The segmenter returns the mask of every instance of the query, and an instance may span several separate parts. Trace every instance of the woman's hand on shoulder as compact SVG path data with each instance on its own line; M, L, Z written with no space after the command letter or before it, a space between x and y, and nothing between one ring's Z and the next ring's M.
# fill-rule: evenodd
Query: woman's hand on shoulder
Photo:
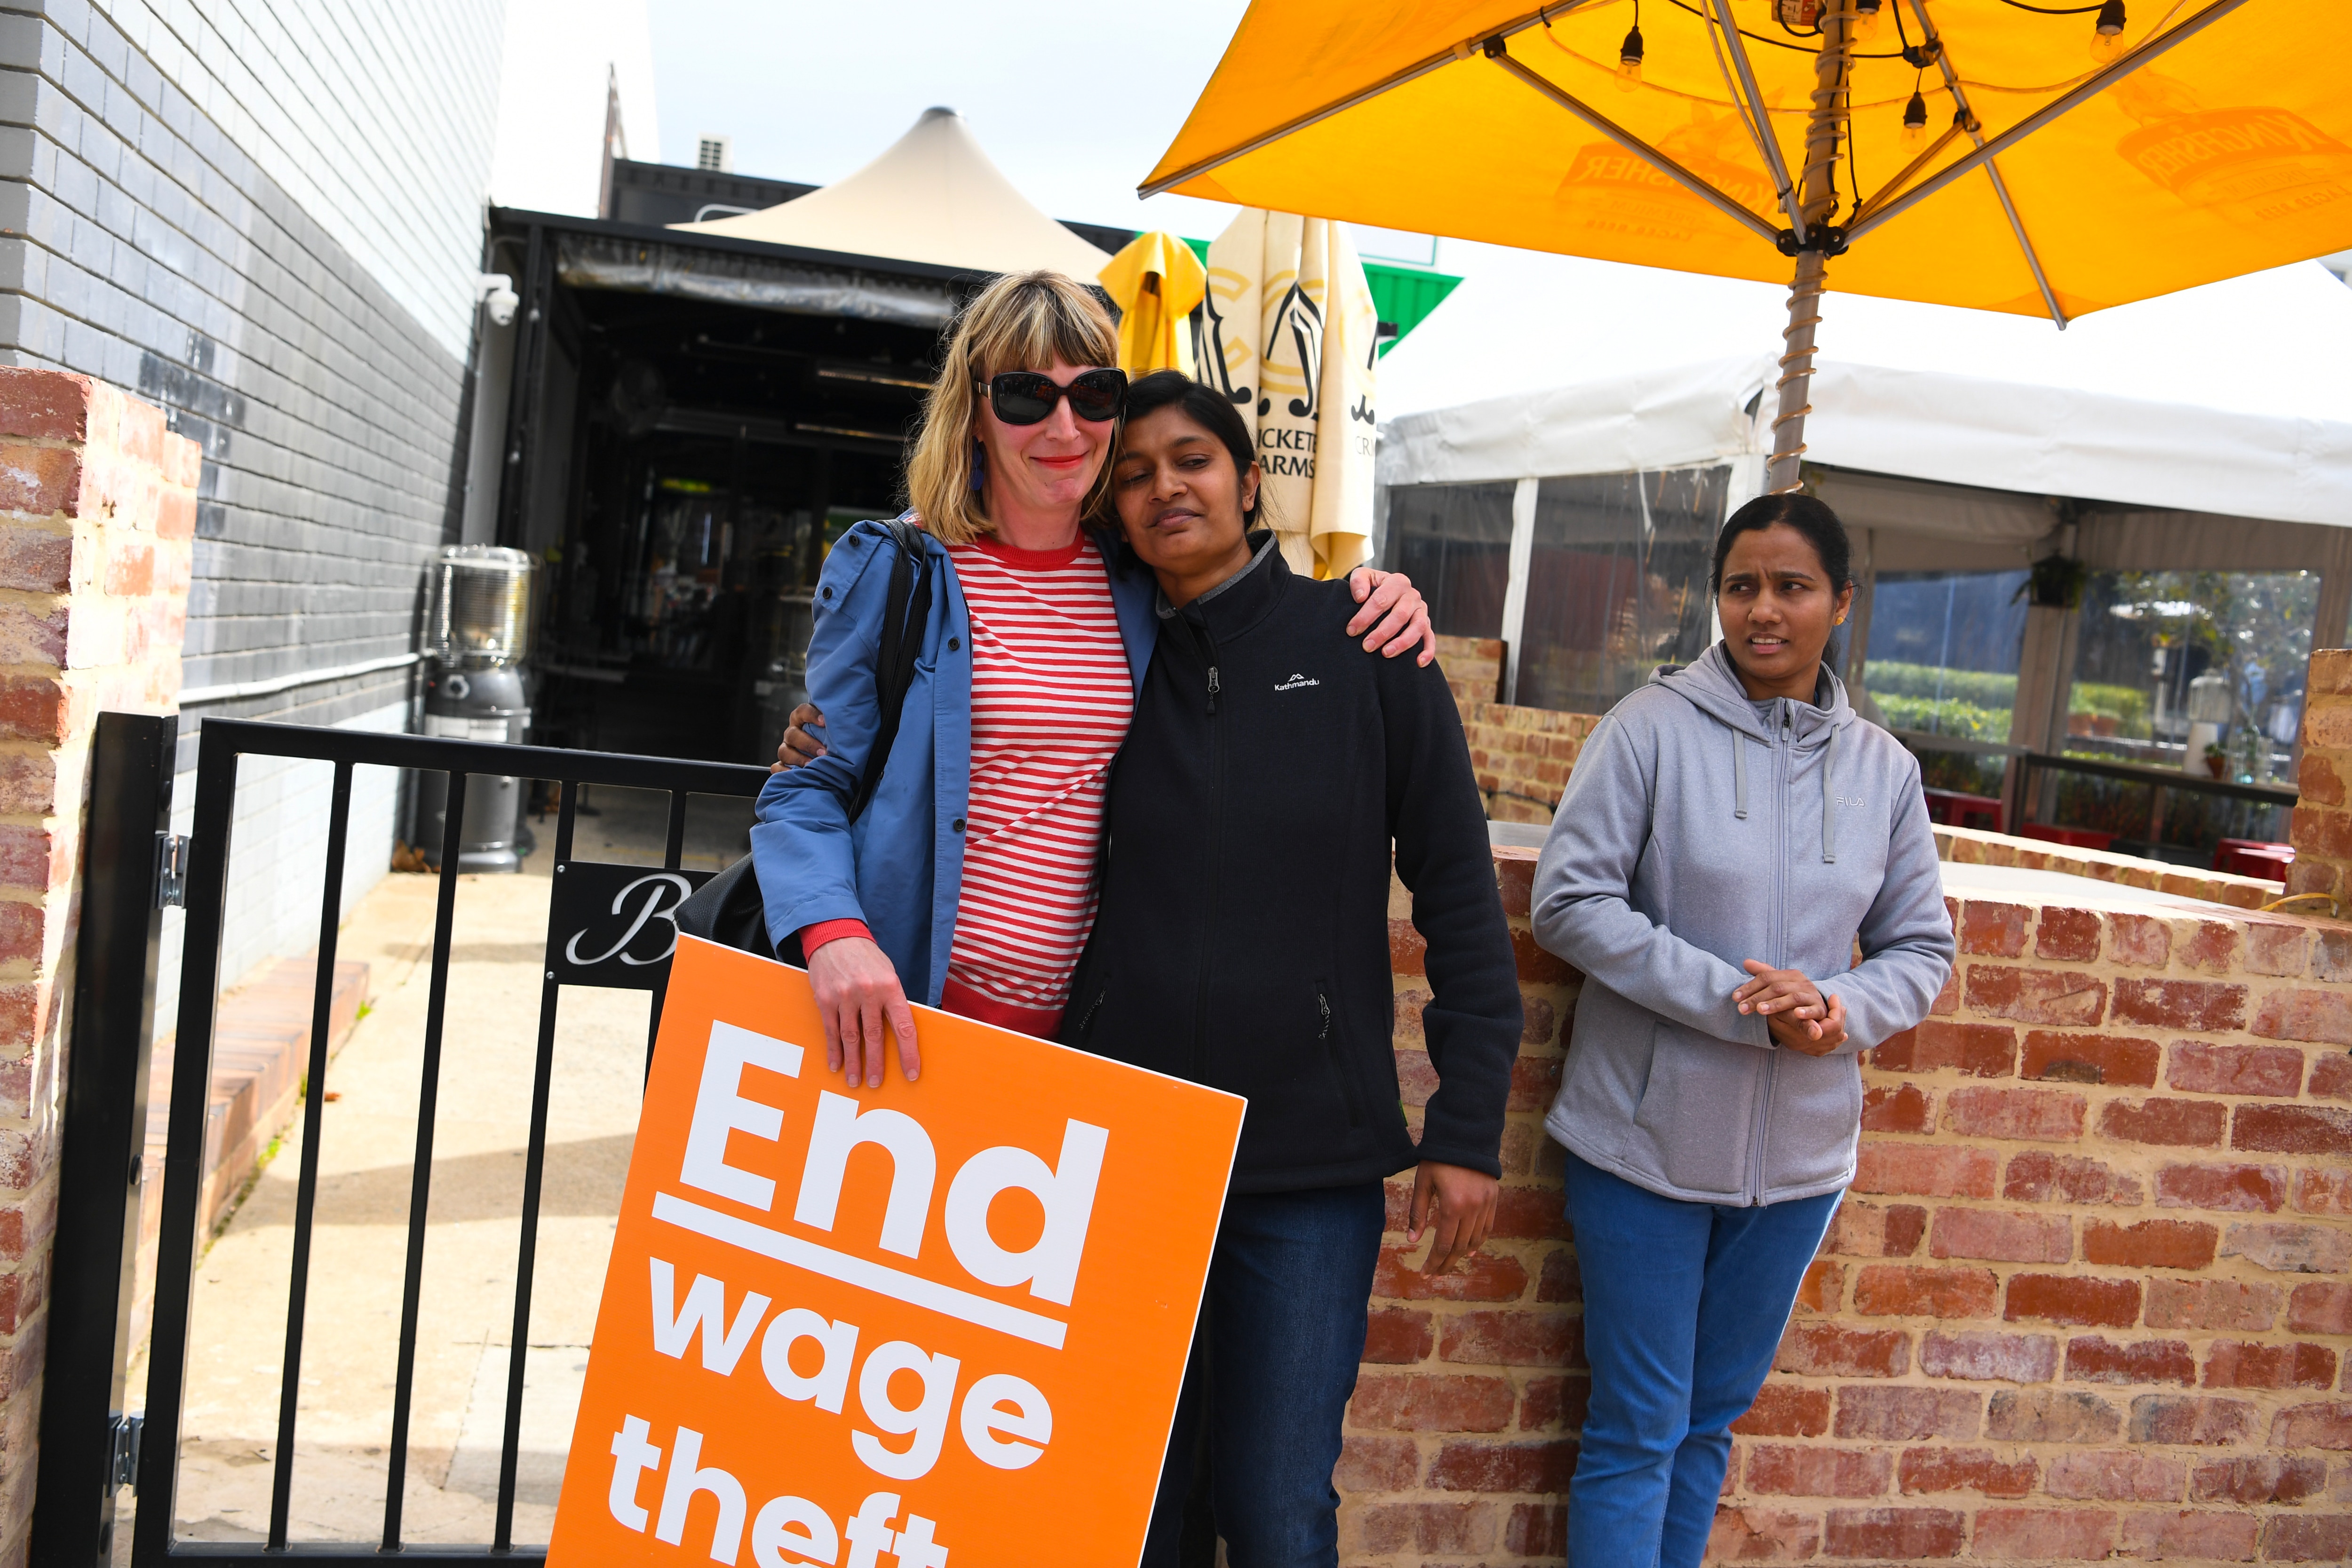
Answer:
M777 752L777 760L771 769L772 773L793 769L813 762L826 754L826 747L810 732L824 728L823 715L813 704L803 702L793 710Z
M1386 573L1368 566L1356 568L1349 576L1349 590L1361 607L1346 627L1349 636L1365 637L1365 649L1391 658L1418 647L1417 665L1428 666L1436 657L1436 641L1424 599L1403 573Z

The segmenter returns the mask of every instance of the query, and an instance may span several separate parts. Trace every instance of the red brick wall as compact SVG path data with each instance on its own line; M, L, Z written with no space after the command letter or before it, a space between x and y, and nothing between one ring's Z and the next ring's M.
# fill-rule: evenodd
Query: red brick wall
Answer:
M2287 883L2290 893L2325 893L2352 904L2352 802L2346 786L2352 782L2352 649L2315 651L2308 670L2298 803L2291 817L2290 837L2297 852Z
M2232 910L2158 916L2120 904L2051 909L1979 899L1955 907L1964 952L1932 1019L1866 1060L1862 1173L1811 1271L1771 1380L1738 1430L1711 1561L2053 1563L2127 1559L2343 1563L2352 1554L2352 926ZM1587 1391L1574 1255L1559 1216L1559 1152L1539 1129L1559 1071L1578 977L1531 942L1526 915L1533 851L1499 849L1496 867L1519 952L1528 1020L1509 1115L1502 1226L1484 1256L1440 1279L1414 1272L1402 1242L1399 1183L1341 1470L1343 1563L1360 1565L1559 1563L1566 1490ZM1394 926L1400 1061L1411 1102L1426 1099L1430 1068L1416 1047L1425 988L1415 934Z
M21 1561L34 1482L50 1237L56 1216L57 1122L68 1003L89 740L99 710L169 711L176 703L201 454L194 442L167 433L161 412L83 376L0 367L0 1565Z

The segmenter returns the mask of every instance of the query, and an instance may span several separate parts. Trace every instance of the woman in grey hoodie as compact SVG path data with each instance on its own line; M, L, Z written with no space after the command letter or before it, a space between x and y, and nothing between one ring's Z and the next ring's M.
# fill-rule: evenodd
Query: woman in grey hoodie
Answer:
M1594 1378L1568 1518L1574 1568L1698 1568L1728 1458L1728 1429L1761 1388L1807 1266L1854 1170L1862 1091L1856 1054L1921 1021L1948 978L1955 948L1916 762L1887 732L1858 719L1822 656L1852 598L1847 537L1832 510L1809 496L1780 495L1751 500L1725 523L1712 577L1724 639L1691 666L1662 668L1596 727L1577 761L1535 876L1533 918L1539 942L1584 972L1563 1083L1546 1125L1568 1151L1568 1201L1585 1295L1585 1345Z

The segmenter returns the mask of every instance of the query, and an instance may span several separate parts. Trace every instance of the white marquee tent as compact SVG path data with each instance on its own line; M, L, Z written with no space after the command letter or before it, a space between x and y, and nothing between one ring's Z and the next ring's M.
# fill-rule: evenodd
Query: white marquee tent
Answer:
M1864 590L1855 629L1867 644L1868 586L1878 572L2010 572L2057 552L2095 570L2314 571L2321 574L2315 646L2340 645L2352 603L2352 424L2221 411L2057 388L1830 362L1816 373L1807 460L1813 489L1850 526ZM1594 530L1601 511L1632 505L1645 542L1681 524L1683 572L1700 563L1721 517L1761 489L1773 365L1764 358L1694 364L1407 416L1383 426L1377 469L1385 528L1447 531L1507 549L1508 576L1498 619L1510 650L1509 693L1525 701L1520 655L1531 600L1544 612L1538 511L1557 510L1552 535ZM2031 614L2021 658L2017 742L2038 748L2058 742L2070 656L2062 616Z
M683 230L845 254L896 258L984 272L1013 272L1046 268L1090 280L1110 257L1038 209L1004 176L953 109L931 108L905 134L869 163L829 185L781 205L738 216L673 226Z

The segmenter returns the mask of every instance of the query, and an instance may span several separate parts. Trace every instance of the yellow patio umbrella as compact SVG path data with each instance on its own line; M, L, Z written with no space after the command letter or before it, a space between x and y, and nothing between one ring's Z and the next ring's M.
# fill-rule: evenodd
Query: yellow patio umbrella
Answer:
M1520 0L1255 0L1176 140L1142 187L1552 251L1764 281L1793 276L1769 485L1796 487L1820 295L1831 274L1844 291L2068 320L2094 310L2352 247L2352 92L2342 84L2352 6L2244 0L2116 0L2085 5L1997 0L1565 0L1536 9ZM2182 344L2184 372L2227 343Z
M1119 363L1132 377L1168 368L1193 374L1190 317L1206 292L1207 271L1184 240L1161 230L1139 234L1099 270L1098 280L1122 311L1118 340Z

